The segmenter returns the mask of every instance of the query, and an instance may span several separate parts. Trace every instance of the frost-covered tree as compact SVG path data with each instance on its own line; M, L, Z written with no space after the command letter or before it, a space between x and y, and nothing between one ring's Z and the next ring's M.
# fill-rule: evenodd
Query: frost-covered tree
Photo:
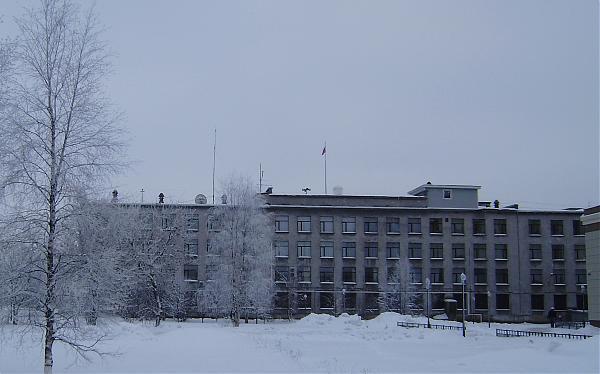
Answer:
M417 294L417 290L412 282L410 261L406 258L400 258L394 267L388 267L388 277L384 292L383 302L387 310L396 311L407 315L411 310L416 308Z
M241 177L232 177L224 185L223 192L229 203L214 207L210 215L219 228L211 234L209 245L210 256L207 256L207 274L208 278L203 291L203 302L205 308L230 317L234 326L239 326L240 318L247 309L259 314L266 314L271 310L274 291L272 240L272 232L270 219L264 209L264 203L260 196L256 194L254 186L249 179Z
M11 69L2 83L5 94L0 122L0 188L4 193L5 213L1 221L21 231L14 235L33 252L24 256L31 262L32 270L28 273L30 305L34 325L42 329L44 336L44 370L51 373L53 362L53 346L56 341L66 343L81 353L96 350L95 340L82 341L75 332L79 323L70 304L72 300L71 277L76 263L70 253L77 236L76 223L77 198L84 191L89 192L119 167L123 144L120 139L121 132L115 124L118 117L102 93L102 84L109 67L105 45L100 39L97 23L92 12L82 16L77 7L67 0L41 0L39 8L29 10L17 22L20 33L13 45Z

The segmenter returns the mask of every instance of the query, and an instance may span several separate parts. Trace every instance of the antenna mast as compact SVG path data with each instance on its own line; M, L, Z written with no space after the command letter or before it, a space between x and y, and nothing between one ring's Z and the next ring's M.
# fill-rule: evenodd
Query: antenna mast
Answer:
M212 203L214 206L215 202L215 175L216 155L216 127L214 130L214 134L213 153L213 161L212 180Z

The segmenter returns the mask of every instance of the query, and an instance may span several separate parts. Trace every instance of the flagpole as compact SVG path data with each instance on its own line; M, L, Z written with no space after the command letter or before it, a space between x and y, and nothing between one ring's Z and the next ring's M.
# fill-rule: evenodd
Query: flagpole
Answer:
M327 156L326 143L325 141L325 146L324 148L325 152L324 167L324 174L325 195L327 195Z

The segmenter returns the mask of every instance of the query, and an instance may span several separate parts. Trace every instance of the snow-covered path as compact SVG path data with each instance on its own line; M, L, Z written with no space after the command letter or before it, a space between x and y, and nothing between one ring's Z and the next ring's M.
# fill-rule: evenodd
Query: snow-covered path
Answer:
M397 320L425 321L391 313L386 313L371 321L362 321L354 316L333 317L322 315L312 315L295 322L277 321L266 324L244 324L238 329L231 328L225 321L213 322L188 321L184 323L166 322L157 329L148 324L117 322L109 327L115 337L103 345L104 349L119 353L102 359L92 358L91 363L81 360L75 361L75 354L58 345L55 361L55 372L291 372L366 373L399 372L570 372L600 372L599 330L591 327L575 332L597 335L590 339L577 341L551 338L499 338L494 335L494 327L507 327L505 325L469 324L466 339L457 331L410 329L395 326ZM0 373L13 372L40 371L41 345L30 338L19 347L9 328L0 331ZM507 328L528 329L540 329L544 326L519 324Z

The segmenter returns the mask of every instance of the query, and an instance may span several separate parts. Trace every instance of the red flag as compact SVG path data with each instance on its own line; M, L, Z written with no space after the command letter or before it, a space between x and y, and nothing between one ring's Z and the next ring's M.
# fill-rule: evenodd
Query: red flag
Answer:
M326 153L326 147L325 145L322 151L322 154L320 155L325 155Z

